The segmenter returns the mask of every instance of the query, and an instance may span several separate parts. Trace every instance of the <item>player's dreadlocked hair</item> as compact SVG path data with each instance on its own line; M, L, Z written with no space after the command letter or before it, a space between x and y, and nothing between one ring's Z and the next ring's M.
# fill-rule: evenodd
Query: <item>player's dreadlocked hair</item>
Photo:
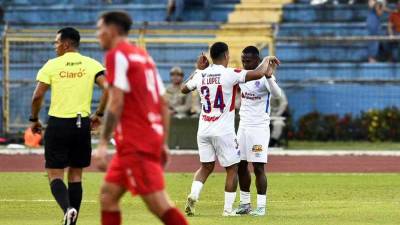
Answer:
M243 49L242 53L245 54L252 54L256 56L260 56L259 50L254 46L247 46L247 47Z

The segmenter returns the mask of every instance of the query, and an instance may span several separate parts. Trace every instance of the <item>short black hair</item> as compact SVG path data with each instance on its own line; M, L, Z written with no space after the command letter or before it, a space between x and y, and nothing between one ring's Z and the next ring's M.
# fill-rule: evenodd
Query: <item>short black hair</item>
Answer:
M227 44L223 42L217 42L213 44L210 49L210 55L213 60L221 59L224 55L229 49Z
M117 26L120 28L121 34L127 35L128 34L130 29L131 29L132 24L132 20L128 13L121 11L110 11L112 12L107 12L101 15L100 19L103 19L103 22L108 25L112 24Z
M76 48L78 48L80 43L80 35L79 31L74 28L70 27L66 27L61 29L56 33L59 34L60 34L60 39L63 41L67 40L71 41L72 45Z
M257 47L253 46L247 46L247 47L243 49L242 53L245 54L252 54L259 57L260 55L260 53Z

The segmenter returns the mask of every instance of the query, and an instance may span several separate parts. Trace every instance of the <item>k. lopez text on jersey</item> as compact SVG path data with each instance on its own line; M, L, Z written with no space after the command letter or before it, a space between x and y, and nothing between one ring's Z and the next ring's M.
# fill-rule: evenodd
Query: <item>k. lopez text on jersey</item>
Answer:
M220 84L220 76L219 74L217 75L210 75L202 79L202 85L218 84Z

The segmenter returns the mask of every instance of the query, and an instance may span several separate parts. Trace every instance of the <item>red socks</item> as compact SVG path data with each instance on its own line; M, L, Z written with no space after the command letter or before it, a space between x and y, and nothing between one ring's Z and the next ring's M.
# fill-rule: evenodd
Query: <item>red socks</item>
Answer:
M101 224L104 225L121 225L121 215L120 211L102 211L101 214Z
M183 215L179 210L175 208L171 208L163 215L161 219L165 225L188 225L187 221ZM102 211L101 214L101 224L104 225L121 225L121 213L118 211L114 212L106 211Z
M181 212L176 208L171 208L163 215L161 219L165 225L188 225L188 223L187 221Z

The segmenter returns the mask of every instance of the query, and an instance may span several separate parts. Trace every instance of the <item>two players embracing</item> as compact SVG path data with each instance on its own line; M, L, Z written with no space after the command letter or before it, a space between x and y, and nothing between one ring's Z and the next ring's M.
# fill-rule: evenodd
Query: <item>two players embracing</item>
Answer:
M266 201L267 179L265 173L265 165L267 161L267 152L270 132L269 127L269 104L271 95L280 97L281 91L275 80L273 73L280 62L275 56L266 57L261 61L258 49L252 46L247 47L243 50L242 59L244 70L228 68L229 56L228 45L222 42L217 42L210 48L210 54L213 64L209 65L208 59L202 54L199 58L197 64L198 68L183 87L181 92L186 94L196 89L201 97L202 109L200 117L197 138L201 165L195 174L190 193L186 201L185 212L189 217L195 214L195 203L199 200L199 196L205 182L214 169L216 158L226 170L225 197L223 216L237 216L241 214L251 214L257 216L265 215ZM252 162L256 177L257 197L257 208L252 212L250 205L250 188L251 178L247 162ZM239 85L241 90L242 105L240 111L240 122L237 139L235 133L234 123L235 111L235 96ZM232 210L236 195L238 176L240 185L240 207L236 210Z

